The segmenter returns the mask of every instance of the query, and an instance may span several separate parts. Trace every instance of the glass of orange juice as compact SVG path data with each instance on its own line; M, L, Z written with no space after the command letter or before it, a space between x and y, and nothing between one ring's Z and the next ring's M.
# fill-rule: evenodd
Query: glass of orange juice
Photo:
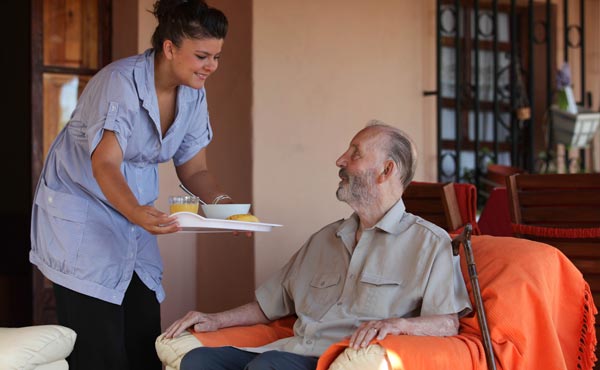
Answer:
M169 201L170 213L172 214L178 212L185 212L198 213L199 207L199 197L189 196L170 196Z

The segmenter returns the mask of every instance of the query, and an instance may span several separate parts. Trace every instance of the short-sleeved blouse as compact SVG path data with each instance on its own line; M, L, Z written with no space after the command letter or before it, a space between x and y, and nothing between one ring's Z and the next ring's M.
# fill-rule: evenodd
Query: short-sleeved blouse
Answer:
M176 166L183 164L194 156L209 143L212 137L204 88L198 90L183 86L178 86L175 120L164 136L161 133L160 119L154 83L154 52L149 50L142 54L117 61L104 68L88 82L66 127L61 131L49 150L36 191L32 213L30 261L37 266L48 279L75 291L119 305L135 271L149 289L155 290L159 302L165 298L161 283L162 265L156 238L140 227L131 223L109 203L92 174L91 156L100 141L105 130L114 131L123 154L121 172L140 205L152 205L158 196L158 164L172 159Z

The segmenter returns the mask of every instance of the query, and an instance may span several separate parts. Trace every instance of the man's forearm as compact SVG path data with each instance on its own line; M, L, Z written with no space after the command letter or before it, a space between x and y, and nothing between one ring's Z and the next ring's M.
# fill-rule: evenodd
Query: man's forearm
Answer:
M392 325L399 331L399 334L423 336L452 336L458 334L459 324L458 318L456 314L451 314L447 315L442 315L394 319L398 321Z
M255 301L233 309L214 314L220 328L235 326L243 326L266 323L271 322L265 315L257 302Z

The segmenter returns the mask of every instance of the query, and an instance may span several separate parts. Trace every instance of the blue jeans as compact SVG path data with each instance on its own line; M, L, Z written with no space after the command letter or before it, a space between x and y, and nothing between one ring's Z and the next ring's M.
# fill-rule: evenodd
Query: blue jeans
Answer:
M180 365L180 370L315 370L317 365L318 357L304 356L288 352L276 351L269 351L262 353L254 353L242 350L232 347L200 347L194 349L186 354L183 358Z

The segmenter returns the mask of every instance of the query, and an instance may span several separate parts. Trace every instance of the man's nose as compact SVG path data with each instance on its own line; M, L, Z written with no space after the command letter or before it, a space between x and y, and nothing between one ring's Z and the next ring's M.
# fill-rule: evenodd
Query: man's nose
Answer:
M346 166L347 162L345 158L345 154L341 156L336 160L336 166L342 168Z

